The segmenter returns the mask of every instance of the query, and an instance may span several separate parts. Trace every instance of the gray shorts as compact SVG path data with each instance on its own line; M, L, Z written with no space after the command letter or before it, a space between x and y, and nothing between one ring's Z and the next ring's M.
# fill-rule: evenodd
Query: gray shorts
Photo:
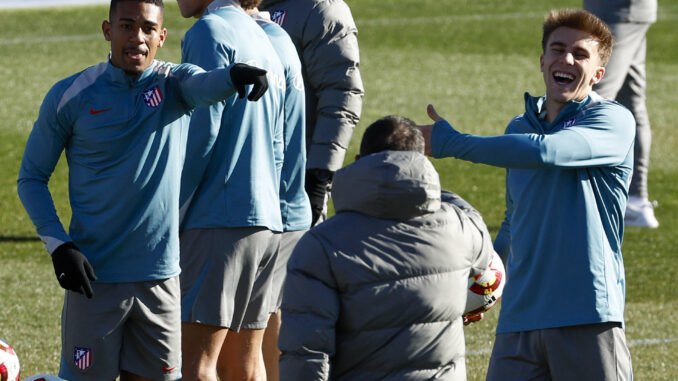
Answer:
M175 380L181 378L181 346L180 295L179 276L164 280L123 283L92 283L94 298L88 299L80 293L66 291L62 313L62 351L59 377L69 380L114 380L121 370L155 380Z
M292 231L280 233L280 244L274 268L274 272L272 286L272 303L270 311L272 313L276 313L280 308L282 300L282 290L287 271L287 263L298 241L308 230L301 230L299 231Z
M228 328L235 331L242 329L265 329L270 312L273 271L279 244L279 235L265 228L259 227L245 227L243 228L191 229L182 233L180 237L181 249L181 267L182 321Z
M593 324L510 333L497 334L491 357L486 381L516 381L520 380L541 381L560 381L565 380L588 381L632 381L631 357L627 346L624 332L619 323Z

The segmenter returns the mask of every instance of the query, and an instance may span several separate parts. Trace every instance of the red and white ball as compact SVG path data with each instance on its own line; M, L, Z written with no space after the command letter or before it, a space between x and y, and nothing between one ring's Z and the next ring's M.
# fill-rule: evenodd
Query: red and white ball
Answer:
M465 308L464 315L473 315L487 311L493 307L501 298L506 280L505 268L499 256L493 252L493 257L487 269L480 274L469 278L466 306Z
M20 377L20 364L19 359L14 350L11 346L4 341L5 340L0 339L0 381L19 381Z

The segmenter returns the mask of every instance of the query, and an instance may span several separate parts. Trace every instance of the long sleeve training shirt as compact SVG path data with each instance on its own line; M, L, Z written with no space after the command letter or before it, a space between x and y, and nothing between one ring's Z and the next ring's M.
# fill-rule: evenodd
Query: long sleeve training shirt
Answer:
M235 93L228 68L207 72L194 65L177 65L154 60L152 65L135 79L107 61L87 69L55 84L44 99L39 116L28 139L18 179L18 193L41 238L50 253L64 242L73 241L90 261L100 282L127 282L169 278L179 273L178 215L179 184L189 112L196 106L207 106ZM72 216L68 234L59 219L47 184L64 149L69 169L69 197Z
M507 283L504 292L497 332L501 333L604 322L623 322L625 290L625 279L621 248L623 235L623 219L632 169L635 123L632 114L618 103L605 100L593 93L580 102L569 102L551 124L539 117L545 98L534 98L526 94L526 113L511 120L504 136L484 137L461 134L444 121L435 123L432 138L432 150L435 157L450 156L469 161L507 168L506 185L506 218L495 241L495 248L507 265Z

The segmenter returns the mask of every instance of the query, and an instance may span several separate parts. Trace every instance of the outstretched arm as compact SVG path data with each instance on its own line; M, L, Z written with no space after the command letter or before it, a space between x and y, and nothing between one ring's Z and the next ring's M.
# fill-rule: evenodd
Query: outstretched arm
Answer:
M633 143L634 125L633 119L628 111L620 107L609 104L590 110L585 117L574 125L551 134L526 133L484 137L460 133L437 114L432 105L428 106L429 116L436 122L431 126L421 126L431 154L437 158L452 157L473 162L514 169L536 169L552 167L565 167L570 168L618 165L624 161Z

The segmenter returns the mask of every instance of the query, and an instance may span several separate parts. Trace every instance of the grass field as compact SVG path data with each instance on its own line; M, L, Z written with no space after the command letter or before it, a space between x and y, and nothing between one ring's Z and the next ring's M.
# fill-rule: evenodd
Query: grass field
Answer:
M415 0L348 0L360 31L361 69L366 90L362 120L354 134L346 162L351 162L365 127L379 117L390 114L403 114L421 123L428 122L425 112L426 103L434 103L440 113L461 131L485 135L502 133L508 121L523 110L522 93L542 94L543 87L538 65L541 19L550 8L581 5L579 1ZM16 180L25 143L46 91L57 81L105 59L109 48L101 35L100 22L107 17L107 6L0 11L0 178L0 336L13 345L21 358L23 376L58 372L60 340L60 312L63 294L55 279L49 259L16 195ZM660 1L659 19L648 34L648 104L654 136L650 177L650 196L660 204L656 211L661 226L654 230L628 228L623 242L627 281L627 333L637 380L678 380L678 327L673 320L678 312L678 241L677 144L678 33L674 32L678 21L678 0ZM446 188L458 192L482 212L491 231L495 234L504 213L504 170L447 159L434 161ZM498 311L489 312L486 319L466 329L468 380L483 380L493 340ZM165 24L169 30L168 41L157 58L179 62L181 37L193 21L180 19L176 3L168 0ZM67 170L63 159L49 183L62 221L68 225Z

